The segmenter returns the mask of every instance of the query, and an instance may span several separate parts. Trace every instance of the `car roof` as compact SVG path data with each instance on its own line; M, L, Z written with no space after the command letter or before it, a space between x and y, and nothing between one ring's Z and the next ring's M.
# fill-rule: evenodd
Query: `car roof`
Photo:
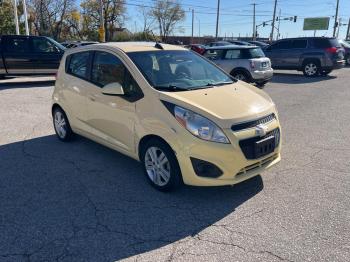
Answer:
M209 50L226 49L224 50L228 49L248 49L257 48L257 46L251 46L253 45L249 46L235 45L231 44L233 45L220 46L212 47L205 48L208 50Z
M121 50L125 52L129 52L148 51L156 51L163 50L160 48L156 47L156 42L109 42L105 43L100 43L92 45L83 46L75 50L87 49L99 47L105 47L116 48ZM174 45L159 43L164 50L188 50L184 48L183 47Z

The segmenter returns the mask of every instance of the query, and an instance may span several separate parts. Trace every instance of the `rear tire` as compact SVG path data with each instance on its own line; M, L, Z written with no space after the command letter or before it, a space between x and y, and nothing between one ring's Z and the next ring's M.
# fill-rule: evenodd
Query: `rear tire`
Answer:
M241 70L238 70L231 73L231 74L235 79L249 83L250 81L251 83L251 77L248 75L249 74Z
M176 156L174 152L169 145L159 139L151 139L141 148L140 157L142 164L144 172L149 182L152 186L158 190L163 192L170 191L174 190L182 185L182 177L181 172Z
M318 61L314 60L307 60L303 65L303 74L308 77L314 77L318 75L320 71L320 65Z
M65 113L60 107L56 107L53 111L53 123L56 134L59 140L64 141L62 142L67 142L71 140L74 134L72 130L67 117Z

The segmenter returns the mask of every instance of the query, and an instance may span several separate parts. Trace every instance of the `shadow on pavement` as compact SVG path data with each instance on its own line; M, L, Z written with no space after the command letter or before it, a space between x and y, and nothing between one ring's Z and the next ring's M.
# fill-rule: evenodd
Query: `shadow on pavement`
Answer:
M6 82L0 81L0 90L10 89L19 88L24 88L43 87L52 86L56 83L55 82L54 80L50 81L37 81L19 82Z
M72 143L62 143L52 135L0 146L0 257L6 259L38 261L62 260L67 261L113 261L153 250L195 234L229 215L240 205L260 192L263 188L263 182L259 176L233 187L204 188L186 187L171 193L160 193L148 185L138 162L79 136Z
M274 77L269 81L273 83L293 84L299 84L312 83L330 80L337 78L337 77L332 75L332 72L330 75L326 76L309 77L305 77L302 73L286 73L274 72Z

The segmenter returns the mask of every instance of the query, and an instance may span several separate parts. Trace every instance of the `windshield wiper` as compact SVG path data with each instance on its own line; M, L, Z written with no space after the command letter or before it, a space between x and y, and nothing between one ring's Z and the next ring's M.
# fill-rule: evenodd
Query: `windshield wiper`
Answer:
M208 83L207 86L219 86L231 84L234 82L232 81L225 81L227 82L222 82L212 83Z
M171 85L161 86L154 86L156 89L162 91L160 90L175 91L188 91L192 89L188 88L182 87L175 86L177 85L173 85L169 84Z

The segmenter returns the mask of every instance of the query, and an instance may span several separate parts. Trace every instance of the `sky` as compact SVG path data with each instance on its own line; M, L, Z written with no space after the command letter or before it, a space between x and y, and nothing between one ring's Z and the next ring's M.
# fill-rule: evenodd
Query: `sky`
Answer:
M253 3L256 3L256 21L258 25L265 21L272 20L274 0L221 0L219 24L219 36L226 36L243 37L252 35L253 19ZM336 0L277 0L277 15L281 9L281 17L285 17L298 16L296 23L289 21L281 21L280 26L280 34L281 38L302 36L313 36L314 31L303 31L303 20L307 17L331 17L329 31L317 31L316 36L332 36L336 6ZM186 13L186 20L180 23L176 26L184 32L178 31L173 34L177 35L191 35L191 25L192 21L191 10L194 9L194 35L215 35L216 18L217 0L178 0L183 6ZM155 0L126 0L126 4L128 15L126 26L130 31L141 30L143 23L135 5L140 5L151 6ZM350 0L340 0L339 9L339 17L342 18L342 23L348 24L350 16ZM258 30L260 37L269 37L271 30L271 26L261 27ZM345 38L347 25L340 26L339 38Z

